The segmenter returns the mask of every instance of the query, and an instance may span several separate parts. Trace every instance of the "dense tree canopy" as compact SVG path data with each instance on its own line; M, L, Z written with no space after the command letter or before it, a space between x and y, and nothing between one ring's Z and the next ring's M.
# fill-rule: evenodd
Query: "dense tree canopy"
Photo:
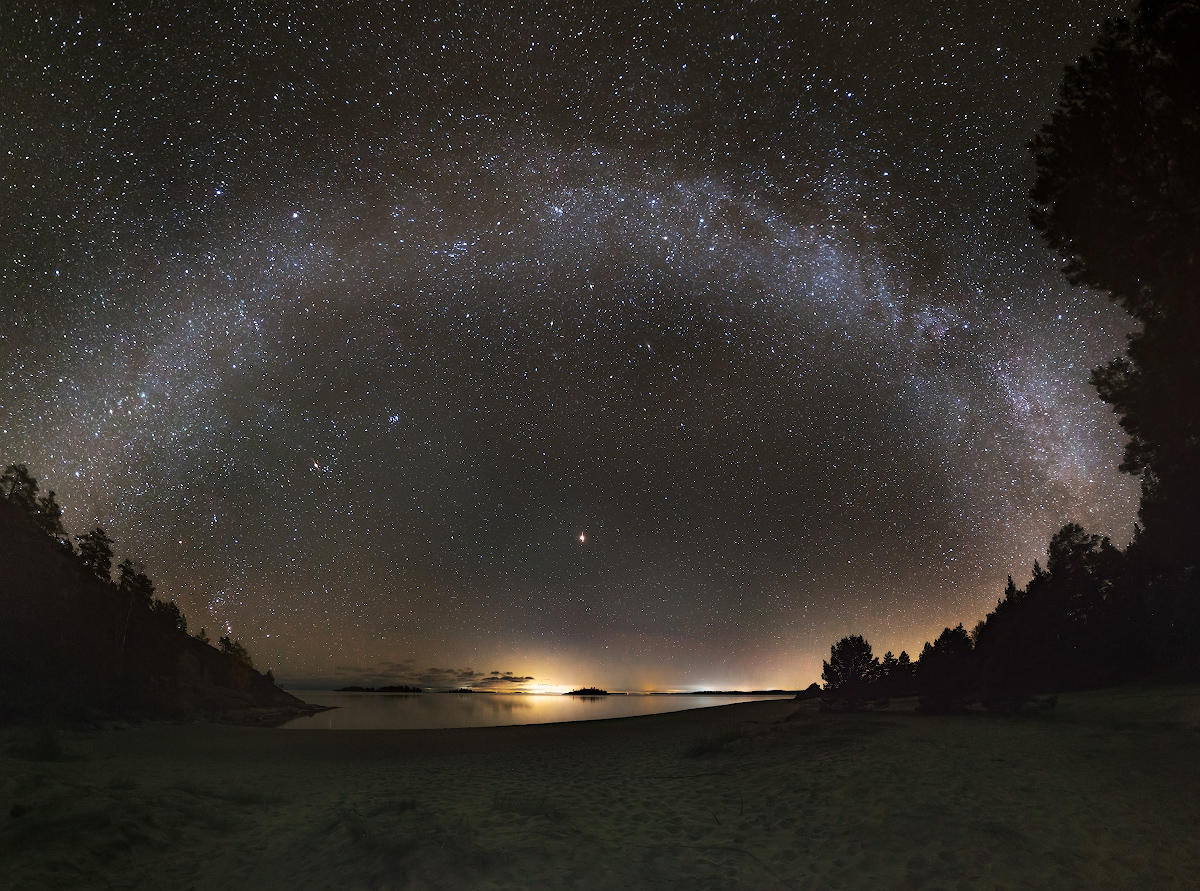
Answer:
M1033 193L1032 219L1051 245L1069 258L1066 272L1073 283L1107 291L1142 322L1178 310L1181 304L1196 305L1197 236L1200 231L1200 5L1192 0L1143 0L1134 19L1109 20L1093 52L1067 69L1056 111L1032 144L1038 174Z
M957 711L966 706L975 696L977 682L974 648L969 635L961 623L953 628L946 627L934 643L926 643L918 663L916 678L922 711L938 713Z
M1121 469L1141 477L1143 484L1142 522L1158 559L1194 565L1200 545L1200 292L1200 20L1200 4L1191 0L1143 0L1134 18L1108 22L1095 49L1067 71L1056 112L1031 145L1037 167L1031 219L1052 246L1067 258L1066 273L1073 283L1106 291L1141 323L1124 356L1093 372L1093 382L1102 398L1113 406L1130 437Z

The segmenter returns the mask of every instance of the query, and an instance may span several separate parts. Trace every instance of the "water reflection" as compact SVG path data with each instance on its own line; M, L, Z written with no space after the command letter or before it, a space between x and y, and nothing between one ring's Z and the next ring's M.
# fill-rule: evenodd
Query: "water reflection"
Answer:
M791 697L766 696L660 695L572 696L548 694L438 693L410 694L358 693L294 690L292 694L309 703L338 707L331 711L296 719L284 725L284 729L424 729L546 723L624 717L722 705L738 702Z

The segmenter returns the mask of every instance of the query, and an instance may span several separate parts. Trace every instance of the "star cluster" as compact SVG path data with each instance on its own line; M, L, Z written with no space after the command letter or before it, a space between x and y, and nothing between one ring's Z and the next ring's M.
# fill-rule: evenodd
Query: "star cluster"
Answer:
M395 684L430 674L637 689L807 685L833 637L864 632L879 649L913 650L944 625L977 620L995 601L1009 572L1021 578L1056 527L1071 519L1124 540L1136 511L1136 484L1117 473L1122 434L1087 384L1088 369L1119 352L1129 323L1101 297L1069 288L1023 218L1030 171L1024 144L1051 110L1062 66L1086 50L1109 8L1093 3L912 7L887 3L460 5L306 10L289 4L208 4L199 11L121 3L78 14L52 3L0 12L0 196L0 371L5 461L23 460L61 496L75 532L100 523L197 625L235 634L283 678L344 677Z

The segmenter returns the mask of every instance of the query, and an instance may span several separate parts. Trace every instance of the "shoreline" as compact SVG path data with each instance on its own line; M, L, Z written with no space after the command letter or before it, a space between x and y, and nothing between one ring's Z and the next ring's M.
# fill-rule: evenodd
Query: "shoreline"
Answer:
M279 688L293 695L298 692L341 693L357 693L401 696L420 695L463 694L542 696L576 696L597 695L630 696L749 696L793 697L807 691L799 690L713 691L709 690L693 691L608 691L598 694L592 694L570 691L562 693L516 690L511 691L499 690L440 690L402 691L364 688L357 689L347 688L329 688L309 687L290 684Z
M438 729L588 722L720 707L746 702L793 701L793 697L740 695L718 696L707 694L667 697L576 694L497 694L481 696L418 696L407 694L381 695L358 692L295 690L297 695L314 703L341 706L337 715L312 718L304 716L284 722L282 730L318 729L326 731L402 729Z

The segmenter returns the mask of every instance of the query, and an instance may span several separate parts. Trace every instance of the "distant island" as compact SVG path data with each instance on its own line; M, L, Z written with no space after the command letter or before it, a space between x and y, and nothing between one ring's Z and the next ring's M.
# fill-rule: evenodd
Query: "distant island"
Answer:
M605 696L612 695L626 695L623 693L613 694L606 690L595 687L586 687L570 691L561 695Z
M377 687L369 687L353 685L335 689L335 692L355 692L378 693L404 693L408 694L417 693L423 693L424 689L418 686L400 685L392 685Z

